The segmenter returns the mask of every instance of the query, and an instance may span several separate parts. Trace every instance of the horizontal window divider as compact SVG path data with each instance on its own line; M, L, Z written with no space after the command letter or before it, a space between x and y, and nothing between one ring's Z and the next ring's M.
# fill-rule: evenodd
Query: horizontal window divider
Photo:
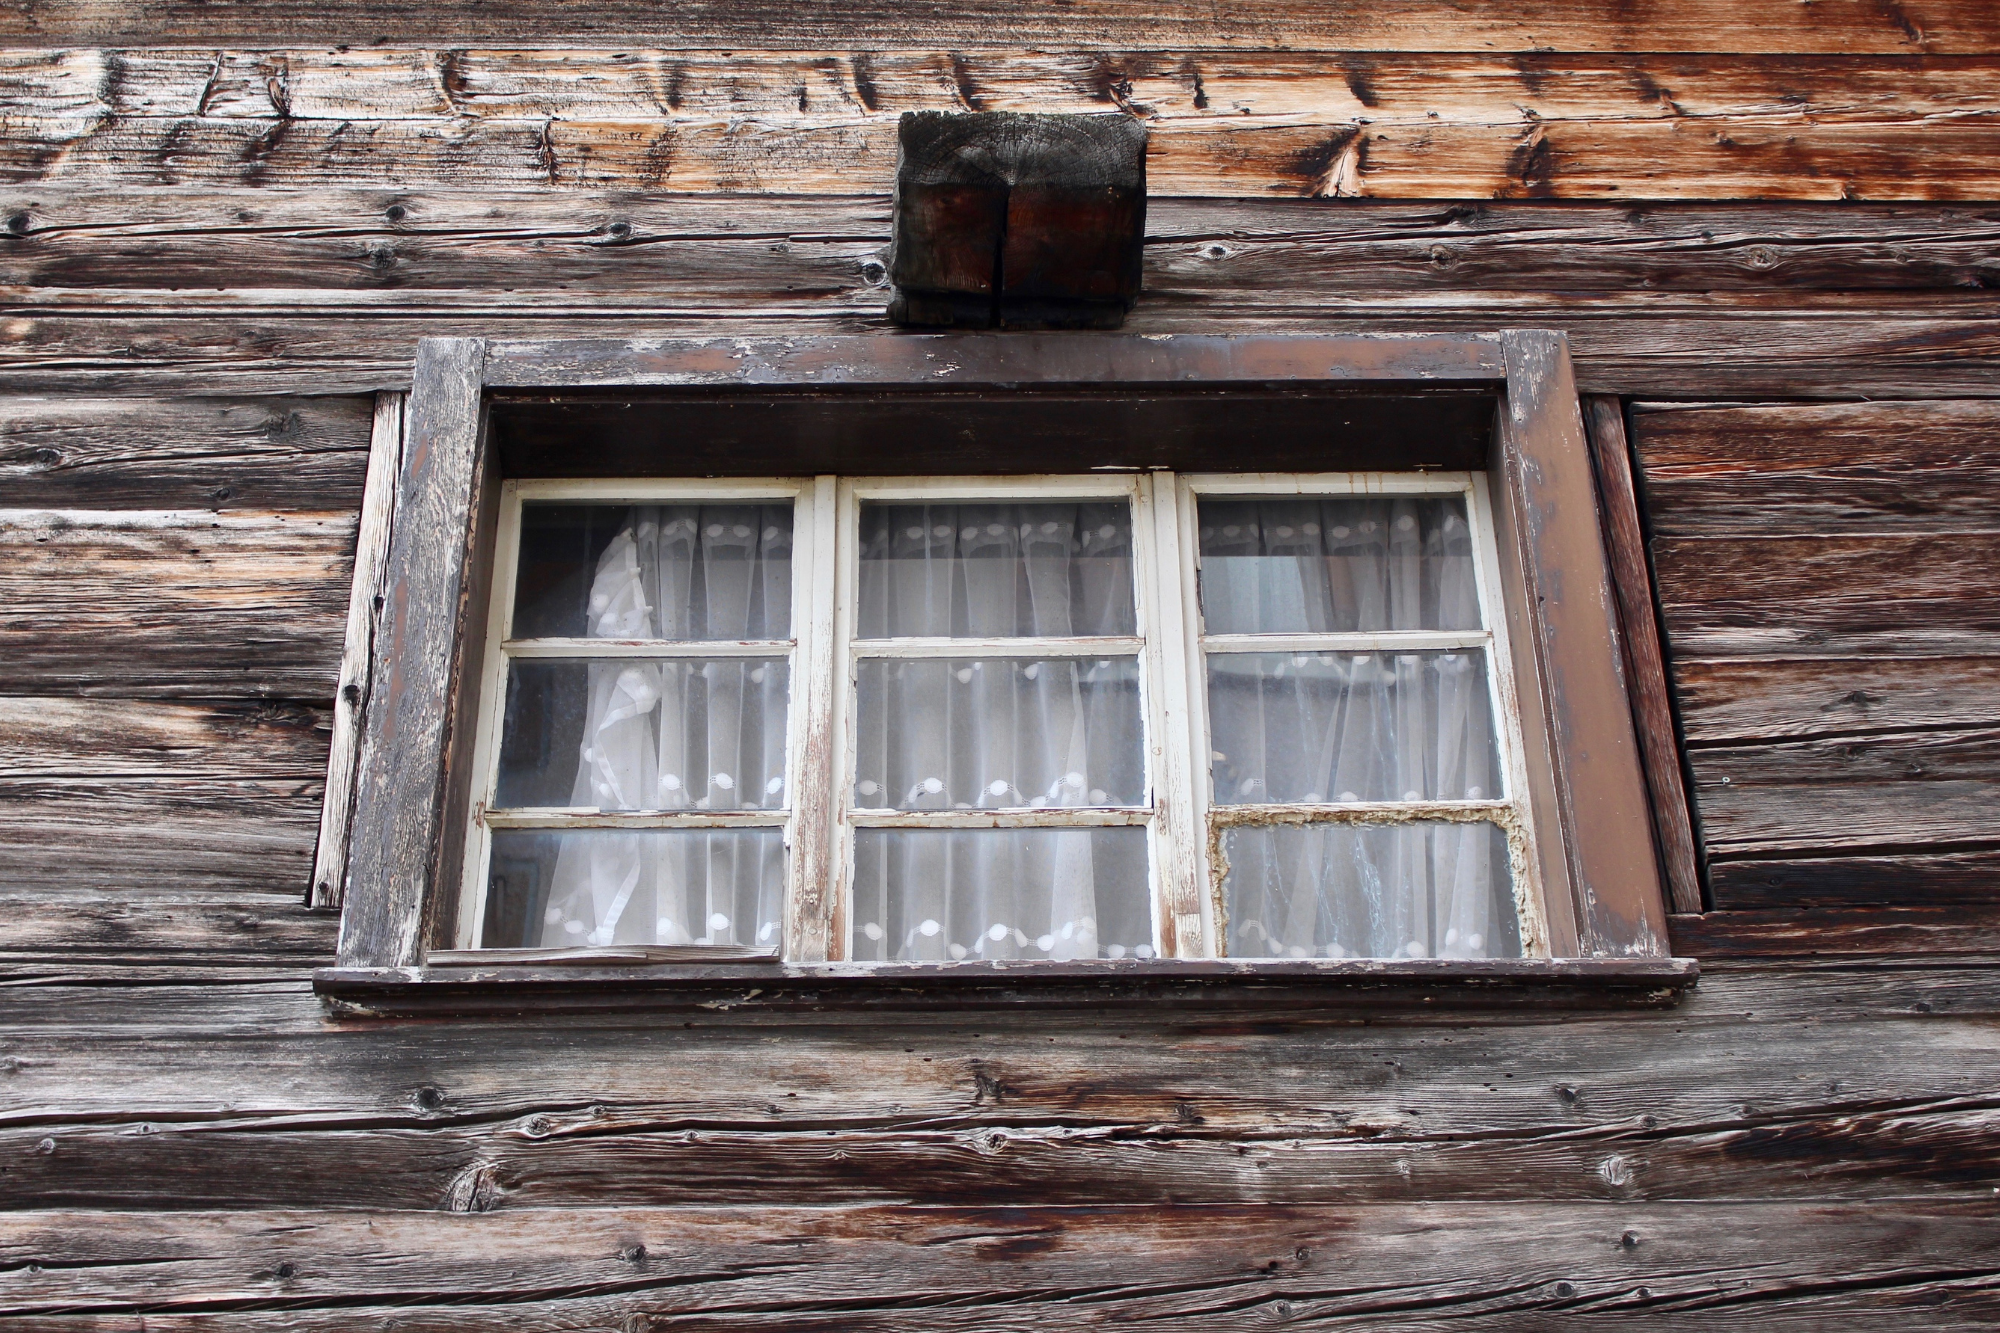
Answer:
M899 658L987 658L1132 657L1144 652L1145 639L1136 635L1054 638L930 638L858 639L850 646L854 657Z
M1382 825L1419 822L1496 823L1504 826L1519 817L1515 803L1503 800L1444 800L1430 801L1322 803L1211 804L1208 811L1212 825L1234 827L1315 823Z
M1388 498L1409 495L1446 495L1465 492L1470 487L1473 474L1461 471L1415 472L1361 472L1318 476L1260 473L1216 474L1183 474L1181 480L1196 495L1237 496L1279 499L1292 497L1341 496Z
M602 811L586 809L538 809L487 810L480 815L486 826L493 829L584 830L595 829L617 830L689 828L782 827L790 821L790 810L654 811Z
M511 639L502 645L503 652L511 658L534 659L559 658L616 658L671 659L737 657L781 657L789 655L795 646L791 640L681 641L575 638Z
M1483 649L1491 642L1489 630L1446 631L1406 631L1242 634L1204 635L1201 642L1204 652L1232 654L1334 652L1408 652Z
M1121 827L1142 826L1151 821L1153 810L1137 807L1053 807L986 810L908 811L877 809L849 810L845 818L856 828L953 829Z

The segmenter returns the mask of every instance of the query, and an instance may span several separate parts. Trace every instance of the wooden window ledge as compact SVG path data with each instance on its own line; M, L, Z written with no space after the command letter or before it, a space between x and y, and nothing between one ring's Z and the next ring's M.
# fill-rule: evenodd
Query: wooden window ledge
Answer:
M315 973L315 988L333 1013L342 1017L420 1017L678 1009L797 1012L1159 1008L1247 1012L1439 1012L1455 1010L1660 1008L1674 1006L1699 977L1698 963L1684 958L1489 960L1096 960L899 964L727 962L615 967L528 965L326 968Z

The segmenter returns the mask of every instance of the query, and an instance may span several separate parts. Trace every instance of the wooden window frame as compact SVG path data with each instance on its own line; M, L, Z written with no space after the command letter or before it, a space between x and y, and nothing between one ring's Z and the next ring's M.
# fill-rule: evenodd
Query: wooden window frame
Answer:
M389 534L377 592L357 584L356 605L369 634L342 696L361 695L340 764L355 775L352 794L330 790L315 901L342 908L338 963L315 974L319 992L344 1013L450 1012L698 1003L929 1005L938 996L1000 1004L1191 1000L1211 1006L1360 1005L1671 1003L1695 980L1695 964L1668 956L1664 900L1588 446L1564 335L1541 329L1438 337L952 334L687 342L422 340L400 430L400 465L383 467L363 506ZM1487 466L1504 625L1493 627L1511 659L1522 795L1534 812L1533 872L1540 885L1549 957L1502 960L1243 960L1188 958L937 964L829 963L834 905L825 899L839 881L831 838L797 838L792 962L583 967L434 962L433 943L458 896L483 695L502 481L487 430L490 393L576 394L690 390L754 393L806 389L1007 394L1067 387L1119 394L1254 391L1328 385L1393 392L1485 390L1499 402ZM833 762L800 759L793 809L832 800L803 786L839 781ZM822 506L814 523L835 518L834 479L805 482L800 503ZM802 727L836 716L832 699L794 699ZM832 652L836 634L801 631L799 651ZM832 756L832 734L803 740L800 753ZM817 560L808 578L837 577ZM1185 773L1187 811L1199 784Z

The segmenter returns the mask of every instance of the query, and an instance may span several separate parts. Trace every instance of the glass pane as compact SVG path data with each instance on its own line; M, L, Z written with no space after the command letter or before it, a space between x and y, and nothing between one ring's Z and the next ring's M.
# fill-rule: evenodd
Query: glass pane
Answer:
M1144 804L1145 783L1136 658L1102 660L863 660L859 663L855 805L862 808L943 809Z
M860 960L1062 959L1153 956L1146 836L1142 828L966 830L861 829L856 831L853 957Z
M1223 885L1228 917L1228 954L1238 957L1402 957L1481 958L1521 956L1506 839L1497 824L1413 823L1398 825L1313 824L1230 828L1223 837L1228 869Z
M495 808L580 807L607 810L783 808L789 679L785 660L732 658L715 660L634 661L514 660L510 666Z
M779 947L785 865L784 834L779 828L716 830L496 830L492 835L488 896L480 946L553 948L619 944L709 944L771 949Z
M511 635L516 638L579 637L658 639L680 641L790 638L792 504L788 502L760 504L659 505L524 503L522 512L520 552Z
M1501 793L1483 651L1386 654L1210 654L1208 672L1213 799L1217 804L1497 799Z
M1271 499L1204 498L1199 501L1200 592L1205 632L1212 634L1270 632L1340 632L1397 629L1475 629L1481 626L1464 501L1455 497L1342 497Z
M1128 635L1136 633L1130 507L1123 501L1091 503L863 504L860 513L861 579L857 636L862 638Z

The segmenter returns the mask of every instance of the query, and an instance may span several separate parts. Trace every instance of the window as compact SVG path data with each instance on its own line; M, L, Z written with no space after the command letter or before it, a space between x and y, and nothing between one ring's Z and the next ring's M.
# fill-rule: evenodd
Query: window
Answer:
M1493 341L956 336L748 345L527 346L500 352L466 340L427 341L411 400L358 762L340 966L321 974L322 990L347 997L447 977L457 986L546 983L541 967L587 967L604 986L735 965L816 984L964 965L1021 969L1239 966L1234 975L1576 977L1579 957L1658 996L1693 976L1661 949L1659 891L1576 406L1559 337L1509 334ZM812 462L860 454L903 464L893 476L665 476L769 458ZM1204 472L1277 423L1287 432L1256 460L1366 457L1388 471ZM1070 460L1071 474L919 476L917 458ZM1361 364L1373 385L1422 382L1402 398L1300 398ZM723 384L712 398L617 396L663 376ZM1143 424L1146 462L1114 456ZM825 382L844 391L788 397L772 389ZM977 395L940 398L943 375Z
M458 945L531 954L582 948L665 957L784 956L788 900L807 896L790 849L825 824L839 889L822 900L836 957L879 962L1228 956L1259 958L1509 958L1546 952L1496 603L1490 509L1477 474L1197 476L1157 473L1111 477L508 482L503 492ZM804 754L807 707L821 708L831 748ZM831 523L814 511L817 489L835 495ZM828 765L832 781L804 782L805 764ZM814 589L815 563L838 571Z

